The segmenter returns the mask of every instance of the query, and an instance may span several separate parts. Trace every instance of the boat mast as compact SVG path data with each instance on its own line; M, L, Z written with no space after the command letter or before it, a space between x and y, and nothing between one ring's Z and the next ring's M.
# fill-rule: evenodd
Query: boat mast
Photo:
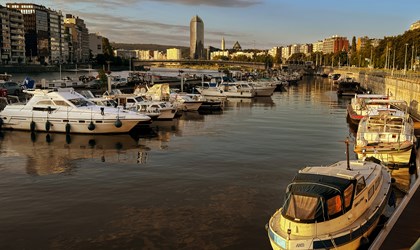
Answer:
M346 145L346 156L347 166L347 170L351 170L350 167L349 152L349 138L347 137L345 141Z

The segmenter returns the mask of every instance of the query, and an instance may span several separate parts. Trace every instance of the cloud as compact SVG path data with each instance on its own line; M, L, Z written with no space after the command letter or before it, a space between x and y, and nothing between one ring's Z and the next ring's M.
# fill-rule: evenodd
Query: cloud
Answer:
M56 0L56 3L67 4L75 4L79 3L96 5L94 6L99 7L110 7L131 6L139 4L146 2L158 2L163 3L184 5L193 6L210 6L228 8L245 8L261 4L263 0L152 0L154 1L148 0L126 0L122 1L118 0L104 0L100 1L94 0Z

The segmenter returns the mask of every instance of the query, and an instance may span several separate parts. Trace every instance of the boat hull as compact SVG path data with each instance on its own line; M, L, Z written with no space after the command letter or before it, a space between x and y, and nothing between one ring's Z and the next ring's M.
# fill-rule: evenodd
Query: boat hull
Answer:
M302 240L287 240L277 234L270 228L268 228L268 235L272 249L275 250L298 249L337 249L342 250L353 249L357 249L363 245L362 238L366 238L370 235L377 225L379 221L380 217L378 215L376 219L369 222L369 227L363 232L356 232L352 234L350 233L333 239L328 237L320 238L318 236L318 240L310 239ZM271 219L269 223L272 223ZM280 210L277 212L280 213ZM275 218L274 216L271 218Z
M4 119L3 129L11 129L15 130L48 132L67 133L67 128L69 123L70 126L69 133L89 134L98 134L121 133L127 133L139 123L139 120L121 120L121 126L116 128L116 119L102 120L99 123L98 120L92 121L93 126L91 125L91 121L87 120L83 122L69 120L69 122L59 119L49 118L51 119L43 118L37 118L12 117ZM46 124L48 120L49 125Z
M358 159L362 159L366 157L373 157L379 160L386 165L394 164L402 166L408 165L410 162L411 154L413 143L409 142L405 142L400 145L396 143L383 143L373 146L364 146L366 147L359 146L355 146L354 150L357 155Z

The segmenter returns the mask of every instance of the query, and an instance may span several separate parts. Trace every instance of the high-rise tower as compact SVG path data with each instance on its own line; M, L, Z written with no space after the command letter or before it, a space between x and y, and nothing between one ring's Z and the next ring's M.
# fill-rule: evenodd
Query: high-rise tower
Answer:
M190 58L193 59L203 59L205 58L204 47L204 24L201 18L196 15L191 19L190 24Z
M222 37L221 46L221 50L224 51L225 49L225 41L224 37Z

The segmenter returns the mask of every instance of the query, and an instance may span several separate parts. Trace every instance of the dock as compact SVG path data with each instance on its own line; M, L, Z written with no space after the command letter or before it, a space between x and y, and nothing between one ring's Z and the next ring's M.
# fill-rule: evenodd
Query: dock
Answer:
M392 215L385 224L369 248L373 250L379 249L383 250L404 249L420 249L420 231L419 222L420 194L420 190L417 188L420 186L419 169L419 154L417 154L416 165L417 177L415 182L411 186L407 193L401 201Z

